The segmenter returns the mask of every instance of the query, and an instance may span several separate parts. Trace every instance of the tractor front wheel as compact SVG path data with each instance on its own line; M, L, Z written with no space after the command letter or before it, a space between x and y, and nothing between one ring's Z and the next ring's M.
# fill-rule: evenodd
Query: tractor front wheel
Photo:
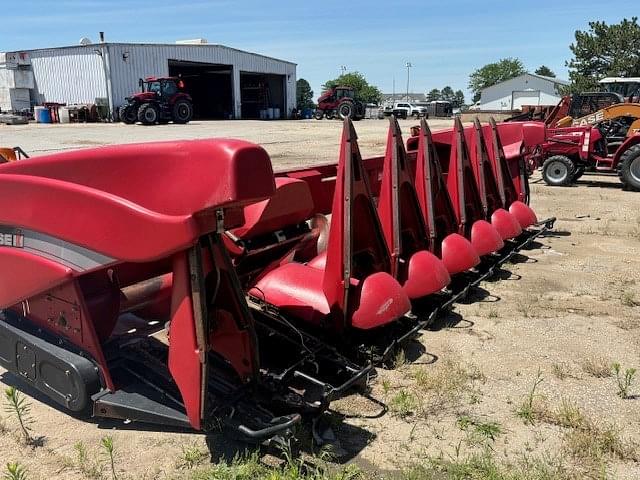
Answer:
M158 121L160 117L160 113L158 107L153 104L149 103L145 103L139 107L137 116L139 121L145 125L153 125Z
M317 120L322 120L324 116L324 111L320 109L316 109L313 116Z
M350 102L343 102L338 108L338 113L341 119L352 118L354 115L354 109L355 111L354 105Z
M557 155L549 158L543 163L542 174L543 178L546 184L552 186L566 186L571 184L572 182L575 171L575 165L567 156Z
M186 124L192 119L193 115L193 107L191 103L187 100L181 99L183 100L177 100L174 105L172 110L174 123L181 124Z
M126 124L134 124L137 120L137 114L135 106L136 105L126 104L119 107L119 116L121 121Z
M329 120L331 120L335 118L335 111L333 110L326 110L325 113L326 118Z
M628 148L620 157L620 165L619 176L624 186L632 190L640 191L640 144L636 144Z

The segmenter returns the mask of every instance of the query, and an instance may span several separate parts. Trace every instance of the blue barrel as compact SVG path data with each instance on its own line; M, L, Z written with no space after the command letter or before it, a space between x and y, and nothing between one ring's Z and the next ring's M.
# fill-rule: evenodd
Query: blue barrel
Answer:
M34 116L37 123L52 123L51 114L48 108L41 106L35 106L34 109Z

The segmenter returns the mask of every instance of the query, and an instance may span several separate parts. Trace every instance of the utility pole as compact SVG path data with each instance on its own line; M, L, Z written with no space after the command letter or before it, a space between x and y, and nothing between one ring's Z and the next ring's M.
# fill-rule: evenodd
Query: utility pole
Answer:
M410 72L410 68L413 67L412 63L410 62L406 62L407 74L407 80L406 95L407 103L409 100L409 84Z
M340 69L341 73L341 75L344 75L347 71L347 67L345 65L341 65Z

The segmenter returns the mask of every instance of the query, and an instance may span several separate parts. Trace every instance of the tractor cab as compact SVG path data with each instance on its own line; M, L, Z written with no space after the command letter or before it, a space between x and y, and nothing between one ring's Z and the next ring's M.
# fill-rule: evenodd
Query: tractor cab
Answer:
M318 101L320 103L336 103L345 98L351 99L353 100L355 96L354 90L351 87L339 86L330 89L324 92L321 96Z
M158 97L162 97L168 99L172 97L184 89L184 83L181 79L173 77L149 77L145 79L139 79L139 83L142 94L149 93L153 93Z
M597 82L600 84L603 91L617 94L622 96L626 101L631 103L640 101L640 77L607 77Z
M338 87L334 89L335 100L339 100L343 98L347 98L354 99L354 91L352 88L348 87Z

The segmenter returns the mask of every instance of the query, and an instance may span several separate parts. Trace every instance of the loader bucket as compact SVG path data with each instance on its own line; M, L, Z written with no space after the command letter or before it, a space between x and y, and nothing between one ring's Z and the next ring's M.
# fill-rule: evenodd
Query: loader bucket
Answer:
M425 120L422 118L417 151L415 174L415 183L416 193L427 230L430 251L440 256L448 271L452 275L464 272L478 265L480 260L477 252L466 238L457 233L457 221L454 209L446 186L437 152L435 148L431 132Z
M417 195L409 170L408 159L397 120L391 116L381 182L378 210L384 235L391 250L392 273L400 282L410 298L415 299L437 293L449 284L450 276L444 264L432 253L428 250L429 244L427 232Z

